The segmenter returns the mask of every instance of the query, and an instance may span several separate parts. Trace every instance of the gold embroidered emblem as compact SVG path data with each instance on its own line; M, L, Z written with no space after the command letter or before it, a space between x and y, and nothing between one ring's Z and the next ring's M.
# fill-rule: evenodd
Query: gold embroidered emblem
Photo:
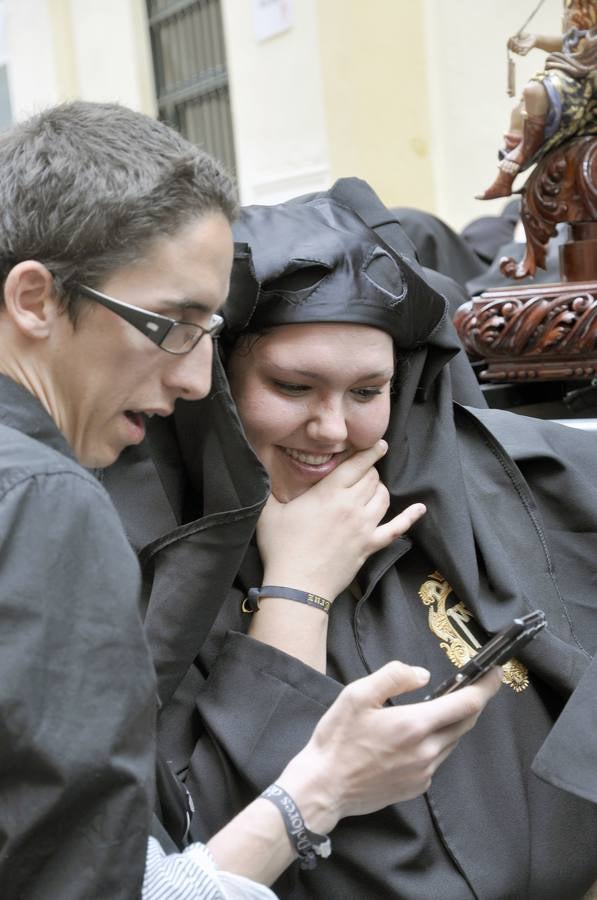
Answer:
M484 641L477 636L478 627L473 615L461 601L448 604L448 598L453 593L453 589L441 574L436 571L421 585L418 594L424 605L429 608L428 623L431 630L440 640L441 647L455 667L460 668L477 653ZM518 660L513 658L502 665L503 675L502 682L508 685L514 692L520 692L528 688L529 678L527 667Z

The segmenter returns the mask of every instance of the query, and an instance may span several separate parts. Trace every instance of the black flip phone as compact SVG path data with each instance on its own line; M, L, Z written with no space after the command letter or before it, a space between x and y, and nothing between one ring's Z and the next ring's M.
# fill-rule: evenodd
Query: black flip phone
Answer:
M443 682L430 694L424 700L437 698L473 683L489 670L492 666L499 665L505 662L542 630L547 624L544 612L540 609L514 620L512 623L486 643L456 674Z

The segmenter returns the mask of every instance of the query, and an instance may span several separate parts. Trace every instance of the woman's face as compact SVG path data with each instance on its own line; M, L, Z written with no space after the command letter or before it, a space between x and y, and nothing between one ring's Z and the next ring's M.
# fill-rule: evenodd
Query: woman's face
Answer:
M233 352L228 369L231 388L247 437L270 477L274 496L285 503L303 493L355 452L370 447L386 432L390 413L390 386L394 368L393 340L387 333L367 325L314 323L310 324L277 326L259 337L253 335L239 341Z

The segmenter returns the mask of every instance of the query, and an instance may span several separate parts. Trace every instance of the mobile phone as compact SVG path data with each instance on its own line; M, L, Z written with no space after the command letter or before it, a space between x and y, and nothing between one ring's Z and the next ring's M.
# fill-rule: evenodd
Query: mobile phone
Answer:
M493 666L503 664L540 632L547 624L544 612L540 609L526 615L514 619L512 623L482 646L475 656L470 659L456 674L443 682L430 694L426 696L425 700L436 698L452 692L475 682Z

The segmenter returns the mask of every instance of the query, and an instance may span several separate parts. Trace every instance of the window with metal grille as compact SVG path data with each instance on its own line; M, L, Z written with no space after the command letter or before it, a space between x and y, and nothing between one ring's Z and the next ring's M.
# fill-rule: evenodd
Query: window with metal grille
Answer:
M178 130L189 140L197 144L223 162L231 173L235 171L233 136L220 0L147 0L147 5L159 114L160 118Z

